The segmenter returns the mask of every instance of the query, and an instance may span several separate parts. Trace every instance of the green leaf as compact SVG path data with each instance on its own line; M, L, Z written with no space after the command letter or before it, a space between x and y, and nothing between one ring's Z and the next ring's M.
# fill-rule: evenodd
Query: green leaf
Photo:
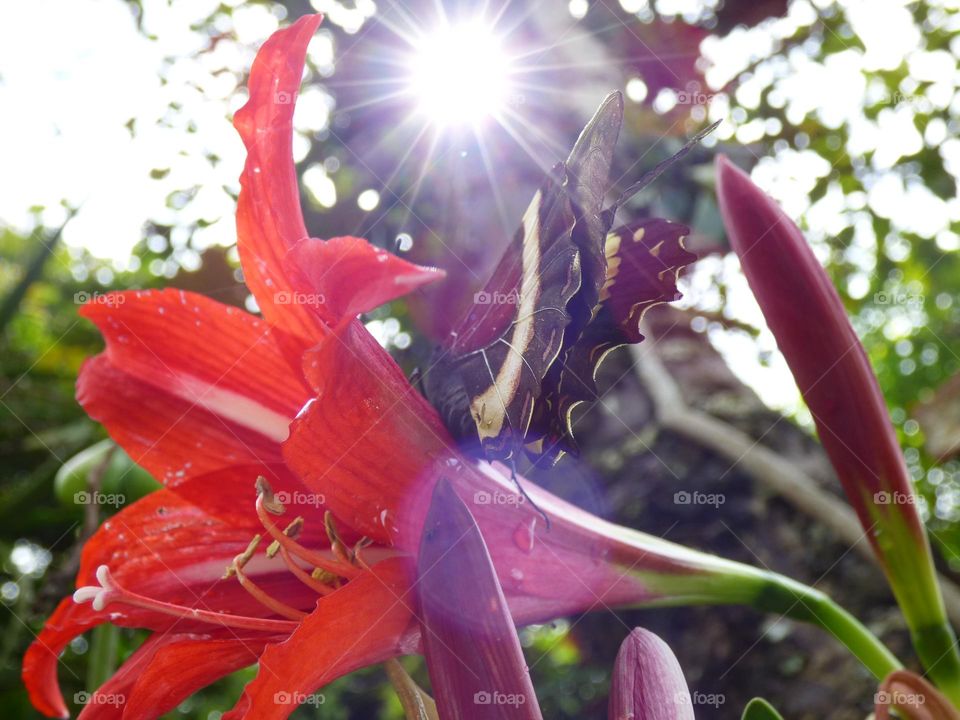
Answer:
M741 720L783 720L782 716L777 712L771 704L761 697L755 697L746 706L742 715Z

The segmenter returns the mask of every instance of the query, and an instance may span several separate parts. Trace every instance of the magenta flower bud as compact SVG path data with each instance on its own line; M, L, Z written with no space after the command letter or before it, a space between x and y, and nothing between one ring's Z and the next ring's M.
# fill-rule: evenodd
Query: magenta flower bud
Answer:
M849 320L839 296L796 224L743 172L722 155L716 161L718 201L731 245L739 257L742 268L814 419L820 439L880 561L909 624L921 659L956 681L960 665L946 618L926 533L918 513L910 478L879 386L864 349Z
M612 679L608 717L613 720L693 720L694 716L691 698L681 667L669 646L655 634L642 628L635 628L624 641L617 656Z

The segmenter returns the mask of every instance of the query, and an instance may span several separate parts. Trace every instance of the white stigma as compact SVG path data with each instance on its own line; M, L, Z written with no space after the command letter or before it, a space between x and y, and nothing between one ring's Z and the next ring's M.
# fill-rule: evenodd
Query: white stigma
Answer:
M92 600L92 606L95 611L102 611L106 607L110 600L110 593L116 588L107 565L101 565L97 568L96 575L99 586L84 586L77 589L72 596L75 603L81 604Z

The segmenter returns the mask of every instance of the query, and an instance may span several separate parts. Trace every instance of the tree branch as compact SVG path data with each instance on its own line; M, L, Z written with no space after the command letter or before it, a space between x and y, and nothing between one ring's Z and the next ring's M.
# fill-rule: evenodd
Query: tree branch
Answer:
M630 346L638 374L651 399L661 426L702 446L733 462L759 482L789 502L795 507L829 528L843 541L852 545L862 556L877 564L877 559L861 530L859 521L851 508L826 492L809 476L785 459L737 428L711 415L687 406L676 383L657 355L654 345ZM954 624L960 624L960 588L953 581L942 574L938 575L948 615Z

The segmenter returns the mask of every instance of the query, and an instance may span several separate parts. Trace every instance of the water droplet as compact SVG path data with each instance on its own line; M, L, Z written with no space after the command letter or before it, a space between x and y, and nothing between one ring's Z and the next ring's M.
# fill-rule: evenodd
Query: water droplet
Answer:
M317 400L314 398L312 398L307 401L297 413L296 418L298 419L304 415L315 402Z
M534 517L518 525L513 534L514 541L517 547L525 553L530 554L533 550L535 542L535 531L537 519Z
M510 570L510 575L511 579L515 581L518 586L522 583L524 579L524 575L523 571L518 568L514 568Z

